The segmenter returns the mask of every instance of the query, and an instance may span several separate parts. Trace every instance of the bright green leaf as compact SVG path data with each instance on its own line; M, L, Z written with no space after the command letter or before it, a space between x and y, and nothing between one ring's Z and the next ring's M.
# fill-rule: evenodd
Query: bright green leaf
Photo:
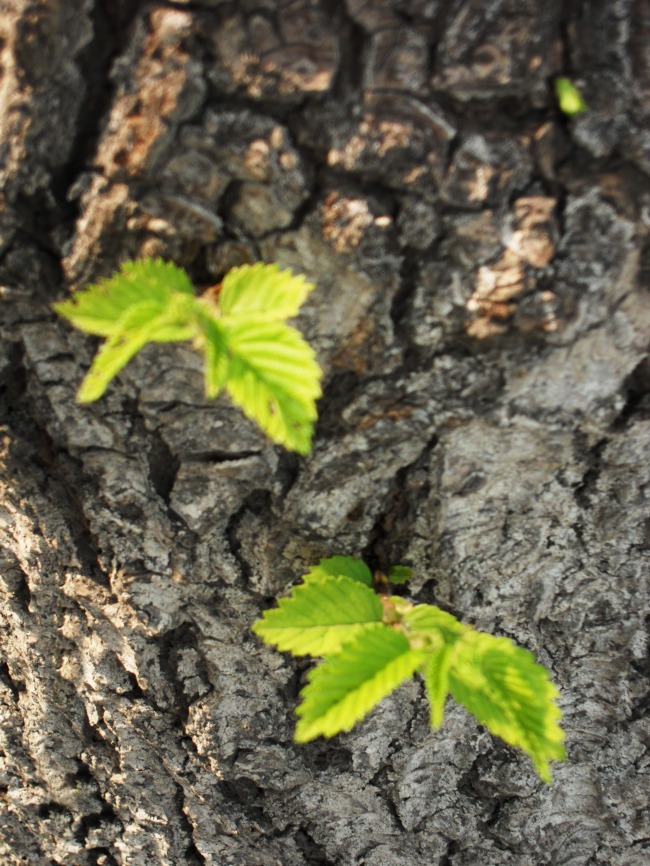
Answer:
M554 82L555 91L559 106L562 112L570 116L584 112L587 107L580 91L567 77L557 77Z
M156 316L152 316L149 340L153 342L171 342L186 341L196 337L199 333L197 310L197 298L179 293L173 293L165 305ZM129 315L144 305L139 304L130 311ZM152 310L155 305L151 304Z
M97 353L77 393L77 400L81 403L92 402L102 396L111 380L148 341L149 337L145 330L141 330L117 335L106 340Z
M215 398L225 386L228 377L229 367L229 362L227 350L227 334L220 321L212 316L202 314L200 318L201 329L204 337L199 341L205 357L205 393L209 400Z
M124 313L120 319L120 328L102 344L77 394L77 400L82 403L91 402L101 397L110 381L144 345L153 340L158 329L166 323L158 324L157 317L161 314L158 305L151 302L143 302L132 307Z
M103 395L109 380L148 342L163 342L194 339L194 346L205 354L205 390L210 399L226 387L232 400L274 441L302 454L309 453L317 413L315 402L321 395L320 381L322 374L314 353L299 332L282 321L295 314L314 285L273 265L258 264L234 269L224 279L218 301L197 298L184 270L158 259L124 263L117 274L54 306L57 312L84 331L108 338L93 362L78 399L86 403Z
M321 559L318 565L312 566L304 578L305 582L313 577L321 577L327 575L335 577L340 575L344 575L352 579L370 586L372 585L372 574L369 568L362 560L349 556L342 556L338 555L325 559Z
M317 416L315 402L321 395L320 380L322 372L315 359L315 353L297 330L281 322L256 317L238 320L222 319L226 330L227 346L230 359L226 387L233 401L275 441L289 449L304 454L310 452L314 421Z
M431 652L426 664L425 675L425 685L431 708L431 726L435 729L439 728L444 720L444 711L449 688L449 669L453 653L452 647L446 643Z
M124 262L115 275L87 288L65 301L54 304L53 308L76 327L88 333L106 337L116 334L121 328L120 322L124 314L134 306L144 302L156 304L160 310L164 309L174 291L194 296L192 284L183 270L160 259Z
M77 395L79 402L90 402L101 397L110 381L144 345L150 342L165 342L191 339L198 330L193 323L195 299L191 283L184 272L172 264L159 259L123 263L119 272L111 278L78 293L72 299L54 305L54 309L76 326L88 332L108 338L97 353Z
M404 635L386 625L360 634L350 642L345 644L339 654L328 658L310 673L308 685L302 690L303 701L295 711L301 717L297 724L295 738L297 742L306 742L320 735L331 737L340 732L349 730L379 702L422 666L427 656L426 650L412 650Z
M424 604L415 606L398 596L375 595L370 588L371 572L358 558L337 556L325 559L311 569L291 598L280 600L278 608L265 613L252 629L268 643L298 654L326 656L323 664L311 671L297 714L296 740L303 743L320 735L328 737L349 729L394 688L417 671L422 672L431 708L431 723L434 728L441 726L449 692L497 736L527 752L542 780L550 781L549 761L564 759L563 734L558 722L562 714L554 702L558 694L545 669L527 651L517 647L509 640L478 632L437 607Z
M554 702L559 693L549 679L547 670L535 662L533 655L527 651L514 645L509 639L468 630L454 648L454 657L449 669L449 686L453 697L462 704L495 734L511 745L522 748L531 758L538 773L545 782L551 782L549 760L561 760L566 756L563 744L564 734L558 723L562 714Z
M283 320L295 316L307 296L314 288L314 284L307 281L303 275L294 275L288 270L280 270L276 264L264 264L260 262L253 265L245 265L231 270L224 278L219 296L219 306L224 315L230 316L241 315L248 317L263 315L266 320Z
M431 710L431 724L434 729L442 726L446 700L449 690L448 671L454 655L453 646L471 628L462 624L452 615L434 606L423 604L415 607L405 613L402 620L403 625L406 629L411 644L429 646L430 654L425 671L425 684Z
M389 581L396 585L405 583L413 578L413 572L411 568L407 566L396 565L391 567L390 568L387 575Z
M94 358L90 368L77 394L77 400L82 403L91 402L102 396L108 384L136 353L149 342L164 342L189 339L194 334L196 329L182 320L178 312L162 309L154 301L144 301L136 304L127 310L120 318L117 331L105 341Z
M452 615L432 605L422 604L414 607L404 615L403 621L410 634L425 634L440 635L445 642L451 644L471 629L461 623Z
M371 590L358 581L344 576L333 577L325 575L310 578L308 582L295 587L291 597L280 599L277 608L266 611L261 619L253 625L253 631L268 644L276 645L280 651L289 651L296 655L308 655L317 656L337 653L345 643L355 637L358 632L381 626L383 609L379 597Z

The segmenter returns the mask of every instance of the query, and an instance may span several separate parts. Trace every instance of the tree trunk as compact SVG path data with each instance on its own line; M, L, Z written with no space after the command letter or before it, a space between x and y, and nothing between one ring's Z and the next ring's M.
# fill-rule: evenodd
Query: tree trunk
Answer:
M2 487L0 494L0 859L3 864L341 866L489 866L543 864L641 866L650 860L647 645L650 449L650 5L647 0L371 0L202 0L155 5L115 0L0 0L0 226ZM422 682L407 682L349 733L306 745L293 744L294 712L308 665L262 646L249 626L321 556L361 555L374 569L409 563L416 573L407 593L532 650L560 688L569 757L546 787L526 758L496 739L450 701L443 729L431 732ZM97 345L53 314L51 302L145 254L185 266L198 287L214 284L234 265L261 259L303 272L318 285L297 320L326 372L313 453L301 459L273 445L224 398L204 400L200 359L185 345L147 347L94 405L75 404L75 393ZM562 116L551 83L563 73L579 85L588 107L582 115Z

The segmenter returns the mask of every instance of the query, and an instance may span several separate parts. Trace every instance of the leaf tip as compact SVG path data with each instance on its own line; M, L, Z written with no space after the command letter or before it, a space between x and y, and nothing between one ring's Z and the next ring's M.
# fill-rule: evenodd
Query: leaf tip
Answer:
M99 387L87 376L86 376L78 390L75 399L78 404L87 404L95 401L102 397L106 390L106 385Z
M294 742L298 744L303 744L311 741L316 738L317 734L310 733L309 727L301 724L302 720L299 720L296 725L294 736Z

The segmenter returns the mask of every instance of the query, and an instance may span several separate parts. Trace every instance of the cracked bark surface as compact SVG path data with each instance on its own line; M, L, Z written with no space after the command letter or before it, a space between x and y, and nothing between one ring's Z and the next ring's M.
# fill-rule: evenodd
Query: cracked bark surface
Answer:
M650 6L646 0L576 0L571 3L458 0L258 0L151 3L0 0L0 439L0 860L7 864L85 866L181 864L395 866L490 866L540 864L642 866L650 858L648 596L650 464ZM560 689L569 757L546 788L521 755L503 745L450 702L443 730L431 733L422 683L407 682L350 733L302 746L292 744L293 714L307 665L261 646L249 625L318 558L336 553L361 555L375 568L403 562L416 569L410 597L442 606L488 632L510 636L546 663ZM326 372L313 453L300 459L271 444L224 399L204 401L199 358L186 346L147 347L95 405L79 407L73 397L96 346L53 315L50 303L139 255L161 255L185 266L198 286L218 282L231 266L262 258L305 273L318 285L297 320ZM567 73L581 86L590 110L571 121L559 115L549 83Z

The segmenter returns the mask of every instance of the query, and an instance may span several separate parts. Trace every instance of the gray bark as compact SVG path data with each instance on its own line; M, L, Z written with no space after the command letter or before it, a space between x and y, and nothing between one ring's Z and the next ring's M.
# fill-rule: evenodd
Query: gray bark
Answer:
M156 866L160 864L450 866L550 864L640 866L650 859L647 644L650 448L650 7L647 0L501 0L252 0L151 4L90 0L0 0L0 219L2 488L0 494L0 859L3 864ZM293 714L307 665L259 645L250 624L318 558L336 553L362 555L375 569L406 562L417 572L408 593L533 650L560 688L569 757L544 787L524 757L497 740L450 702L443 729L432 733L421 682L406 683L349 734L303 746L292 744ZM199 359L185 346L146 348L95 405L79 406L73 398L96 344L56 318L49 304L139 255L160 255L186 267L197 285L215 284L232 265L261 258L306 273L318 286L298 318L326 373L313 454L299 459L270 444L226 399L204 400ZM563 72L580 85L590 110L572 120L559 114L549 82Z

